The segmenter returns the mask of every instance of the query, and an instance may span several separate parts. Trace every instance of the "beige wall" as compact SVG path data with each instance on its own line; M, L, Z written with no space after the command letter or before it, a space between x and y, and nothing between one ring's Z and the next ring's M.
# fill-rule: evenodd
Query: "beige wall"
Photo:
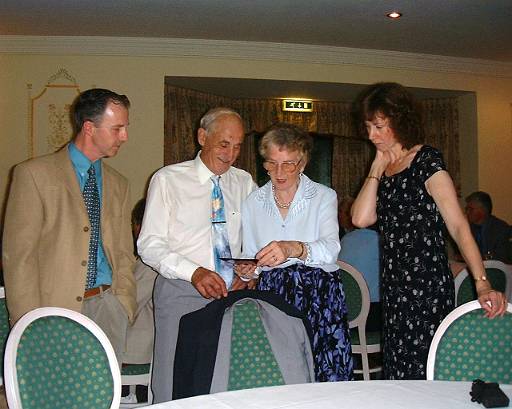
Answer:
M143 195L147 177L163 164L163 93L165 76L200 76L296 80L366 84L378 81L396 81L408 86L429 88L474 91L476 96L476 121L474 115L474 104L471 96L461 98L461 155L464 196L477 187L490 193L495 200L495 214L512 222L512 185L508 180L512 170L512 114L511 110L512 92L512 78L406 69L384 68L346 64L324 64L286 61L260 61L252 59L197 57L145 57L15 54L3 53L0 58L0 199L3 204L9 171L13 165L27 158L27 139L28 103L27 84L31 84L35 91L42 89L49 78L61 68L66 69L76 80L82 90L95 86L109 88L128 95L133 104L130 113L130 139L115 158L108 159L109 163L129 178L132 186L132 203Z

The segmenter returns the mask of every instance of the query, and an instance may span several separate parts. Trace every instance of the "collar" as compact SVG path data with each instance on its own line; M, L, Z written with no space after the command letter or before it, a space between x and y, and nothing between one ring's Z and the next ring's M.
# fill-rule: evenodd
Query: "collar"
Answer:
M308 202L318 193L318 189L315 182L314 182L304 174L301 174L299 184L288 213L287 218L293 218L298 214L306 207ZM269 181L257 191L256 199L261 202L265 211L271 216L274 214L279 214L279 210L275 202L272 191L272 183Z
M94 163L90 161L80 149L72 142L68 146L69 154L71 161L77 172L81 174L87 174L87 173L92 163L95 169L97 176L101 170L101 159L96 160Z
M215 175L203 162L200 157L201 151L199 151L194 160L194 164L200 184L203 185L210 181L211 177ZM231 167L224 174L220 175L222 179L226 178L230 171Z

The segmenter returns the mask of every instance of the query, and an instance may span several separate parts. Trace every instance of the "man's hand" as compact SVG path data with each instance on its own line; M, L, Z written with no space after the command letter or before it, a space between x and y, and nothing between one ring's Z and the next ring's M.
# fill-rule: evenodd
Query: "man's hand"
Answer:
M212 298L219 299L222 297L226 297L228 293L225 282L222 277L215 272L204 268L199 266L193 274L191 280L192 284L201 295L205 298L210 299Z

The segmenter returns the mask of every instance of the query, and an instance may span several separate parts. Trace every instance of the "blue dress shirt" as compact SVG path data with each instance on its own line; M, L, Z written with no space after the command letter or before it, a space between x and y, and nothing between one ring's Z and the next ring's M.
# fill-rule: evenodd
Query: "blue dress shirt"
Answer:
M69 155L72 163L82 192L88 177L88 170L92 162L78 149L74 143L70 143L68 146ZM112 285L112 270L106 257L103 247L100 227L100 236L97 257L97 274L95 287L102 285ZM102 203L102 183L101 160L96 160L93 165L96 173L96 178L99 191L100 201L100 208Z

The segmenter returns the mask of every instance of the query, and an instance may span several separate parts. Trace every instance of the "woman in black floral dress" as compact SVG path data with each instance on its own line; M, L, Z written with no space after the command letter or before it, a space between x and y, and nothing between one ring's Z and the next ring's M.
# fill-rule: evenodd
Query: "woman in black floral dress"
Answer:
M479 252L461 208L451 179L447 172L440 152L430 146L422 145L421 120L412 98L405 88L395 83L378 83L369 87L362 93L358 101L362 127L376 148L376 155L367 178L352 208L353 223L362 228L377 222L381 234L382 274L381 285L383 312L383 344L384 375L386 379L425 379L428 352L434 333L443 319L454 307L454 282L448 263L443 236L444 222L461 250L475 280L480 303L489 317L503 314L507 308L504 295L493 290L486 278Z

